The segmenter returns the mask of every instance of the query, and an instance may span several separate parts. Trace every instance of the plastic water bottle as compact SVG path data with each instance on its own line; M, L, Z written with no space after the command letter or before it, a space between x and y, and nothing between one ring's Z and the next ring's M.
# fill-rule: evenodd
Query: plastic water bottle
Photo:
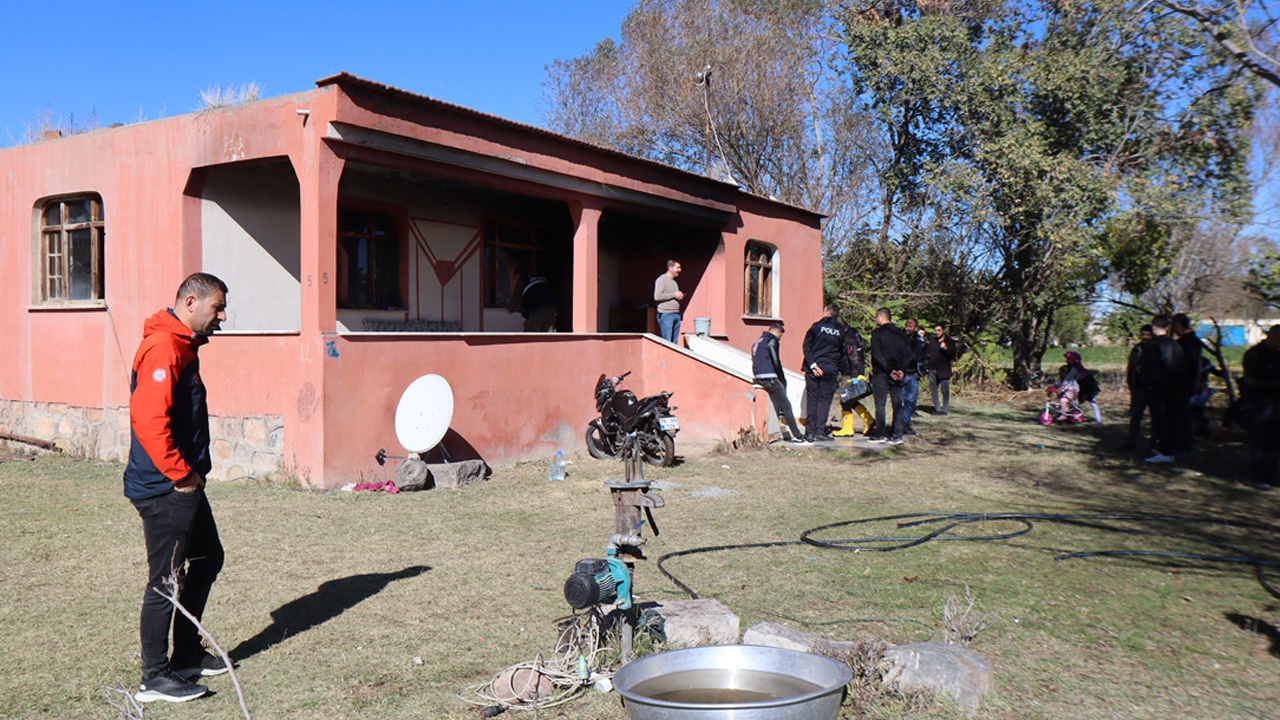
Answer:
M561 447L557 452L549 468L549 481L561 481L565 479L565 472L566 462L563 449Z

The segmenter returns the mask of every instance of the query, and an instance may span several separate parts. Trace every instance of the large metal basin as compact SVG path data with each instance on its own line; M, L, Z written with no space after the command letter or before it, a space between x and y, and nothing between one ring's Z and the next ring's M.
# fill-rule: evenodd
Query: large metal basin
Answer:
M631 720L835 720L851 671L845 664L824 656L784 649L745 645L699 647L663 652L641 658L622 667L615 675L613 681Z

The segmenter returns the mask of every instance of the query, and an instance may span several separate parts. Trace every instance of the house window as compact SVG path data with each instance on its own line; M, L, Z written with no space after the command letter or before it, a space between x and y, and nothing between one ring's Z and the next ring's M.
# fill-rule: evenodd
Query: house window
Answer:
M769 245L753 241L746 244L744 271L744 314L753 316L776 317L774 301L774 279L773 268L776 249Z
M357 309L383 309L404 307L401 297L401 255L399 237L396 225L389 214L378 211L345 207L339 209L339 220L337 270L337 303L340 308Z
M516 275L522 271L529 275L538 274L536 232L533 227L490 223L485 228L484 262L484 296L486 308L509 308L512 299L513 285Z
M96 301L104 299L103 271L104 213L101 197L95 194L48 201L41 209L41 302L70 301Z

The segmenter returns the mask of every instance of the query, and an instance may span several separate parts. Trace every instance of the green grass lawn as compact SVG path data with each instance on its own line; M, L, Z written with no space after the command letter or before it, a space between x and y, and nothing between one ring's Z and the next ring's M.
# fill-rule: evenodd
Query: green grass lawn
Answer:
M560 591L577 558L600 557L614 520L605 480L621 476L621 464L578 457L565 482L549 483L541 463L498 467L490 481L461 490L403 494L309 492L246 482L221 483L208 489L228 557L204 618L212 633L236 656L253 718L475 718L478 711L458 698L508 665L551 652L555 619L569 613ZM943 603L969 589L990 622L969 647L993 664L998 689L975 718L1273 718L1280 703L1280 602L1260 585L1249 566L1150 556L1053 559L1073 551L1131 549L1231 553L1176 537L1124 534L1078 525L1035 521L1031 532L1002 542L934 542L895 552L840 552L801 545L703 554L669 560L668 568L705 597L715 597L740 615L743 629L767 620L836 639L879 639L897 644L939 638ZM1241 484L1247 470L1240 442L1205 443L1190 463L1153 468L1112 450L1124 438L1121 424L1040 428L1033 418L1041 396L1027 393L998 408L957 401L950 416L920 418L916 441L881 453L760 450L691 458L671 469L646 469L649 480L661 480L666 505L655 513L662 534L647 548L650 557L701 546L797 539L807 529L844 520L923 511L1165 515L1230 519L1230 523L1142 525L1145 530L1226 542L1262 559L1279 560L1278 530L1247 529L1245 523L1273 523L1280 508L1280 492L1258 493ZM120 466L48 457L0 463L0 570L6 601L0 605L0 641L7 671L0 675L0 718L116 718L104 687L138 681L137 616L145 570L139 519L121 493ZM240 718L232 684L224 677L209 680L217 695L182 705L152 704L146 718ZM625 716L616 696L591 693L538 717L619 720ZM885 694L866 711L871 718L964 717L955 706L938 702L919 707ZM640 601L684 597L650 562L640 564L635 581ZM823 536L922 534L886 522L841 529ZM1006 533L1023 527L1004 520L959 528L970 535Z

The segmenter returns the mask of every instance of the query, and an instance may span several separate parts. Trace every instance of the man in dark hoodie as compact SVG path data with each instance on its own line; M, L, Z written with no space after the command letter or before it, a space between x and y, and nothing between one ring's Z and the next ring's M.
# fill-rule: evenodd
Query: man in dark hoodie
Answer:
M1129 415L1130 419L1127 439L1120 449L1131 450L1137 446L1142 419L1148 405L1145 389L1140 370L1141 358L1143 353L1149 346L1153 338L1152 325L1143 325L1140 329L1139 341L1134 346L1129 354L1126 371L1126 381L1130 395Z
M1175 424L1178 419L1175 403L1188 401L1185 395L1187 368L1181 348L1171 335L1171 319L1166 315L1157 315L1151 320L1153 339L1139 359L1139 369L1151 414L1152 430L1156 440L1155 453L1145 460L1149 463L1168 463L1173 461L1177 452L1178 429Z
M751 350L754 381L768 392L776 411L780 414L790 430L792 442L802 445L807 443L795 420L792 408L786 392L786 378L779 354L779 342L785 331L783 323L779 321L772 324L753 345Z
M191 681L196 677L222 674L228 670L222 659L203 650L197 627L182 615L175 618L166 581L175 573L179 582L179 603L199 620L213 584L223 564L223 550L204 487L211 466L209 422L205 388L200 377L197 351L226 319L226 284L212 275L197 273L187 278L179 288L173 309L159 311L148 319L132 367L130 410L132 438L128 463L124 473L124 493L141 516L149 570L140 619L142 681L135 697L140 703L154 701L183 702L206 694L207 688ZM174 653L170 659L168 639L172 624Z
M803 344L806 385L806 439L812 442L832 439L826 426L837 384L838 375L841 370L847 371L847 356L844 350L846 326L837 318L837 309L834 304L826 304L822 318L813 324L807 332Z
M906 373L914 370L914 356L905 332L891 322L891 314L888 308L881 307L876 312L877 328L871 333L872 385L876 407L874 431L869 438L869 442L888 442L899 445L902 441L904 426L903 390ZM892 433L886 437L885 400L891 398L893 411Z
M1171 317L1171 333L1182 350L1186 373L1184 384L1179 390L1179 398L1176 406L1172 408L1175 415L1175 426L1177 433L1175 442L1178 455L1187 455L1193 451L1193 424L1191 399L1197 390L1202 376L1203 354L1203 343L1192 327L1190 317L1180 312Z

